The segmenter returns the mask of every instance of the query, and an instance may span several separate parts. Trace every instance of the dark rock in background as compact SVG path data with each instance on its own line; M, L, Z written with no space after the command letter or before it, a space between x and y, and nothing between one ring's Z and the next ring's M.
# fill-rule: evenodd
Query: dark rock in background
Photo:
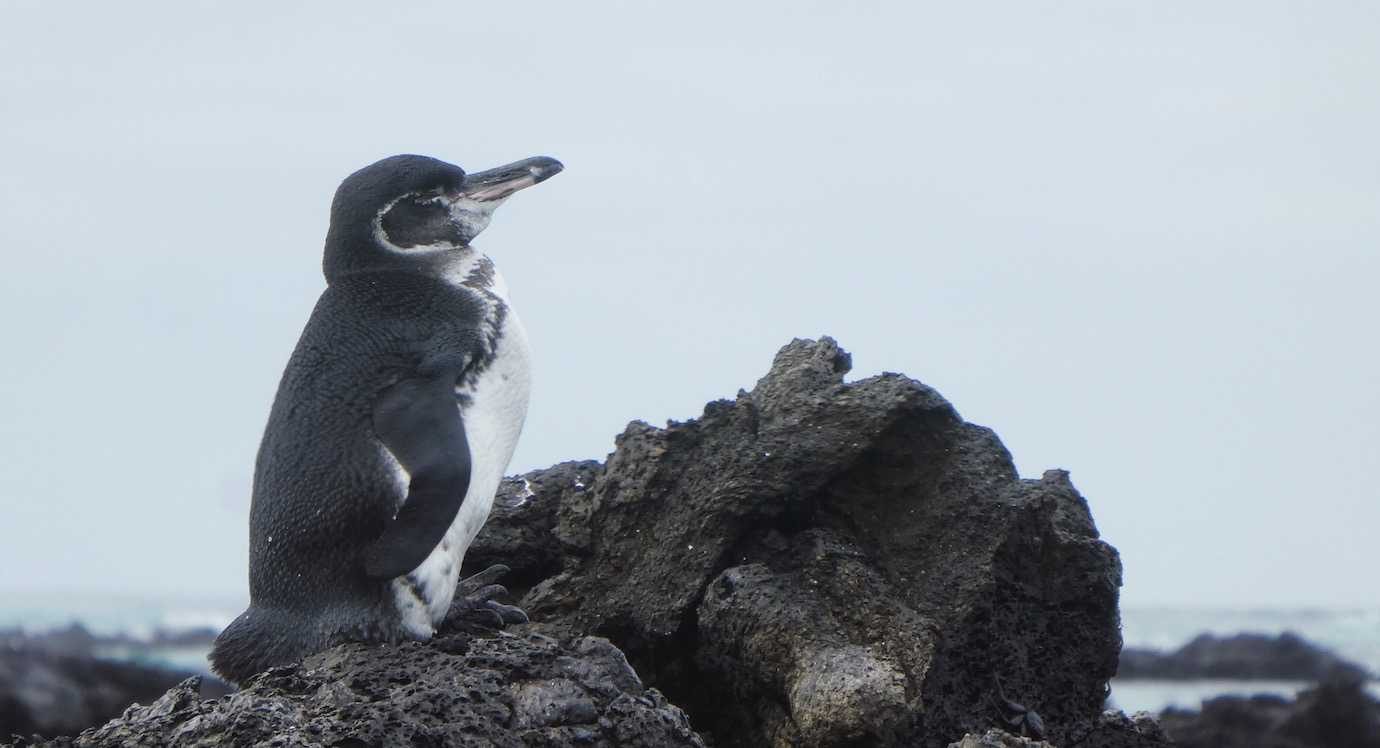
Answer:
M1224 696L1204 701L1201 711L1169 709L1160 715L1161 724L1178 745L1190 748L1380 748L1380 704L1364 690L1364 681L1340 673L1335 677L1303 692L1294 700L1271 696L1236 697Z
M166 647L204 647L208 649L219 633L218 629L206 627L197 627L182 629L167 629L163 628L155 629L146 645L151 648Z
M21 629L15 628L0 629L0 651L15 651L34 652L81 657L94 657L102 641L81 624L75 622L66 626L35 634L30 634Z
M1350 679L1371 677L1366 669L1306 640L1294 633L1286 632L1276 637L1252 632L1225 637L1202 634L1174 652L1166 653L1148 649L1129 648L1122 651L1118 674L1120 678L1195 679L1215 678L1232 679L1267 679L1316 681L1335 678Z
M1120 565L1114 549L1099 540L1086 504L1060 470L1036 480L1019 480L1008 453L990 430L964 422L940 395L916 381L892 374L844 384L850 358L828 338L788 344L753 391L707 405L702 418L660 429L634 422L621 437L602 472L586 464L576 487L570 464L507 483L495 517L510 512L512 490L532 491L518 510L553 526L554 538L533 538L536 548L510 548L515 574L539 576L557 550L561 572L535 585L521 603L538 620L608 637L626 651L640 673L690 712L697 727L721 745L945 745L968 732L982 732L1002 717L994 701L997 677L1009 696L1041 714L1053 741L1088 731L1098 718L1120 645L1117 610ZM480 569L490 556L467 559L468 569Z
M131 703L152 701L170 687L189 677L191 673L97 658L78 646L69 654L59 654L51 641L48 646L16 647L11 643L0 649L0 739L13 734L39 734L50 735L73 734L118 715ZM217 690L214 681L206 696L225 694L223 685Z
M1310 748L1328 746L1380 747L1380 706L1366 693L1365 682L1372 676L1366 669L1290 632L1275 636L1247 632L1226 637L1204 633L1177 650L1168 653L1147 649L1126 649L1122 652L1118 677L1123 680L1146 678L1173 680L1213 679L1314 681L1319 684L1293 699L1272 695L1222 696L1205 701L1200 710L1168 709L1160 715L1161 724L1179 745L1213 747Z

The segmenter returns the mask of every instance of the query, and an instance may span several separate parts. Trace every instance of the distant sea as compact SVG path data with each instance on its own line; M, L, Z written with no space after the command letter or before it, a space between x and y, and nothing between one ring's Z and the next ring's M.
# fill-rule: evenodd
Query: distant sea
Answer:
M0 592L0 628L19 628L32 635L78 623L94 635L106 637L122 636L143 641L151 640L156 632L182 632L200 629L222 630L247 605L247 601L224 597L147 598L112 594L81 594L23 591L19 592ZM159 665L208 674L207 648L189 647L130 648L113 647L97 653L112 659L137 661L146 664Z
M1227 635L1246 631L1274 635L1290 630L1380 674L1380 609L1337 609L1315 608L1277 609L1230 609L1173 607L1132 607L1122 609L1124 645L1172 651L1203 632ZM242 610L248 601L224 598L179 598L151 599L116 596L79 596L27 592L0 594L0 628L19 627L31 634L79 623L94 634L149 640L158 629L171 632L200 628L220 630ZM1204 680L1199 681L1117 680L1112 681L1112 705L1126 711L1159 711L1167 707L1197 708L1203 699L1221 695L1267 693L1290 695L1311 685L1307 682ZM204 648L171 647L139 651L137 660L207 673ZM116 649L102 653L116 659L128 659L133 652ZM1370 689L1380 699L1380 683L1372 682Z

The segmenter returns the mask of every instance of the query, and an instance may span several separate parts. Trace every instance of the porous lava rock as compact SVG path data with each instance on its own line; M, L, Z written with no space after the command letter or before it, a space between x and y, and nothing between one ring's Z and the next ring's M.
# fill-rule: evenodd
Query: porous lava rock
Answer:
M851 358L830 339L792 341L752 391L708 404L700 418L659 428L636 421L625 430L602 469L586 463L562 465L505 483L496 513L525 512L524 524L551 526L551 536L513 554L558 572L534 584L521 603L536 620L608 637L626 652L640 673L691 713L695 725L722 746L803 745L941 745L1002 723L998 692L1041 715L1051 741L1088 733L1097 722L1120 647L1117 596L1122 574L1116 551L1099 538L1087 504L1060 469L1023 481L993 431L967 422L933 389L897 373L844 382ZM515 567L519 576L541 576Z
M1010 734L1002 730L994 728L980 735L968 733L960 740L950 744L947 748L1057 748L1048 742Z
M45 745L112 746L214 745L219 746L587 746L638 746L648 748L704 745L681 710L668 703L655 689L646 689L618 649L599 637L581 637L565 641L530 630L517 634L452 634L427 644L409 643L396 646L344 644L305 659L300 665L272 669L252 679L245 689L217 700L200 700L198 678L190 678L148 705L128 707L123 716L71 739L52 740Z

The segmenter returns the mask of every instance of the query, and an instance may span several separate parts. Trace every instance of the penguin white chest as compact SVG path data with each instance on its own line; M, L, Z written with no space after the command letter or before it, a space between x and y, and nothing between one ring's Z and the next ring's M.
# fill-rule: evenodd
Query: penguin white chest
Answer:
M475 378L466 378L455 388L456 401L466 434L470 455L470 482L466 496L441 542L413 572L393 582L398 606L407 627L418 637L429 637L444 618L453 599L464 555L490 514L495 494L515 449L526 415L531 385L530 352L525 330L516 313L507 304L506 287L495 269L489 295L494 302L496 333L492 357Z
M468 387L457 387L456 393L469 444L471 464L471 479L469 491L452 528L463 528L462 547L467 548L488 517L496 491L516 447L526 416L531 385L530 354L525 331L516 314L510 308L504 319L493 360Z

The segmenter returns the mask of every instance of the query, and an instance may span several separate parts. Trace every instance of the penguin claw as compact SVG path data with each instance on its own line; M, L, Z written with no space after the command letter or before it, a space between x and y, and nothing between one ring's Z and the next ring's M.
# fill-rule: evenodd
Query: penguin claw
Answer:
M459 589L472 596L477 591L496 582L511 570L504 564L495 564L465 579L459 581Z
M488 608L498 614L504 624L510 625L530 623L530 619L523 609L517 606L503 604L493 600L488 600L486 604Z
M504 628L505 624L501 615L485 606L468 609L460 613L458 617L466 622L499 629Z
M494 600L477 600L473 598L467 598L454 602L446 620L451 624L462 622L501 629L509 625L529 623L530 619L520 607L500 603Z
M523 610L516 606L499 603L495 598L508 595L508 589L494 582L509 571L508 567L498 563L459 582L456 597L446 617L448 622L467 622L500 629L513 624L529 623L530 619Z
M476 590L471 591L464 595L466 598L477 601L491 601L498 597L508 595L508 590L504 586L497 584L488 584Z

